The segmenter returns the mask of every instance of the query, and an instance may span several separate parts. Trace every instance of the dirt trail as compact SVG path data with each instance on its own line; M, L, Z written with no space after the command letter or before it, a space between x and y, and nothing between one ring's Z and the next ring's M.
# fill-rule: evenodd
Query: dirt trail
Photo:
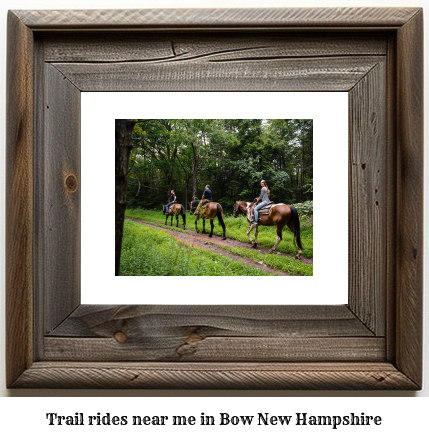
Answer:
M179 241L188 245L212 251L237 261L241 261L245 265L258 268L268 273L280 275L289 275L288 273L277 270L248 258L232 254L223 247L227 246L247 248L251 248L250 243L245 243L232 239L222 240L220 236L214 235L210 238L207 233L204 234L195 232L194 230L187 228L187 233L183 233L175 230L175 223L173 223L173 228L170 226L152 224L144 220L134 218L126 217L126 219L139 223L141 223L147 226L165 231L173 236ZM263 247L259 247L255 250L261 253L268 253L269 249ZM313 264L313 259L301 258L301 262L308 264ZM274 255L293 258L293 256L278 252ZM179 222L179 228L183 228L180 224ZM210 229L210 224L208 226Z

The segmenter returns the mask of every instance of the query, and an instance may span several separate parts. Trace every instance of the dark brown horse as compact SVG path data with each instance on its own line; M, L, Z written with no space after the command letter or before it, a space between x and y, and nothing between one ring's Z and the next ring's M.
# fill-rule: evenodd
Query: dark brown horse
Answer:
M183 220L183 229L185 229L186 219L185 209L184 206L178 203L173 203L175 204L170 205L168 211L168 215L166 215L166 218L165 225L167 225L167 221L169 216L171 216L171 225L172 227L173 216L177 217L176 218L177 223L176 227L178 227L179 220L178 216L181 215ZM166 207L167 206L163 205L163 212L165 215L165 211Z
M275 251L282 239L282 231L285 225L287 225L293 234L299 250L295 258L299 259L302 253L302 246L300 236L300 223L298 214L296 210L293 206L289 206L285 204L275 204L271 209L268 215L259 214L258 224L264 226L275 226L277 238L275 244L269 251L270 254ZM257 248L257 243L258 225L251 222L250 214L254 206L254 203L239 201L235 201L233 208L233 214L236 219L241 211L245 214L250 225L246 233L248 236L253 248ZM255 241L252 240L250 233L253 228L255 228Z
M223 211L222 207L219 203L213 202L209 202L206 206L202 206L200 210L200 215L196 216L195 225L196 231L198 234L197 222L199 218L203 219L203 229L202 233L205 234L205 219L210 219L211 231L208 237L212 237L214 225L213 220L216 216L223 230L223 235L222 239L224 240L226 239L225 230L225 225L223 219ZM190 202L190 213L193 215L199 203L199 200L195 200Z

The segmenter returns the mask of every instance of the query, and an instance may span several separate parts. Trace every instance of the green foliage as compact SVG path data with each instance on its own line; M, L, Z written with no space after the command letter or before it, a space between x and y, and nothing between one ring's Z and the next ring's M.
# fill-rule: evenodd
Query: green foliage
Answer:
M240 201L253 201L255 194L252 190L248 188L244 188L237 196L237 200ZM231 204L233 205L235 201Z
M312 229L313 223L313 201L307 201L305 202L292 205L296 208L300 218L301 225L302 231L307 227L311 226Z
M305 202L292 205L296 208L296 209L299 215L302 216L312 216L313 214L313 201L307 201Z
M133 207L157 208L168 201L169 190L174 188L179 202L184 203L191 200L196 182L196 195L200 197L206 183L210 184L214 199L229 208L232 202L240 198L245 201L251 201L260 194L260 180L266 180L271 192L270 198L275 202L298 203L312 200L313 158L313 120L214 119L160 119L137 122L133 134L133 149L131 157L127 198L133 200Z
M284 171L279 171L274 173L271 179L271 184L269 187L271 192L270 195L271 198L277 198L279 203L281 201L285 202L287 198L289 198L293 195L293 191L288 187L290 181L290 177L288 173Z
M156 230L127 220L124 224L124 236L121 257L121 275L128 276L244 276L268 275L259 269L246 266L242 263L206 250L196 248L178 242L164 231Z
M240 160L236 162L237 170L241 178L245 179L249 185L255 185L259 183L264 177L263 175L263 171L257 171L253 164L252 159L243 159L245 160Z
M224 216L229 215L233 214L232 213L234 202L235 201L227 197L223 197L225 198L220 198L218 201L222 206L224 214Z

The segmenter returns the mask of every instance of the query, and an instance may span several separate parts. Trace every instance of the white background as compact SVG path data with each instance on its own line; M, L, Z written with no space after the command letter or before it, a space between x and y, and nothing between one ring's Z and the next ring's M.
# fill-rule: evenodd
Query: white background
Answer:
M348 159L348 92L294 93L219 93L164 93L82 93L82 171L82 304L346 304L348 288L348 187L347 183ZM94 186L99 186L99 173L94 170L94 162L110 174L114 172L114 118L233 118L284 118L314 119L314 275L309 277L213 277L207 280L202 277L194 278L190 287L188 277L114 277L114 177L107 178L94 197ZM103 217L94 226L96 217L90 215L93 210L103 210ZM326 213L326 203L328 198L336 203L331 213ZM194 228L194 221L187 213L187 228ZM335 196L329 198L329 193L335 185ZM103 144L106 151L101 153L98 144ZM106 126L100 129L93 129L93 125ZM275 240L275 230L272 226L273 245ZM332 217L335 212L335 229L332 224ZM329 164L325 163L328 152ZM103 206L97 208L94 202ZM200 292L203 285L205 292Z
M271 412L275 414L304 411L313 414L325 414L364 413L383 416L384 426L365 428L365 433L382 435L395 430L420 435L427 426L426 416L429 404L428 398L429 388L426 381L421 392L364 392L346 391L337 392L251 391L155 391L49 390L31 390L9 391L5 389L4 376L0 380L0 395L18 398L0 398L0 428L3 434L24 431L34 434L61 434L67 432L91 434L111 432L118 434L121 430L114 427L100 429L64 427L46 427L45 412L57 412L63 414L73 414L78 411L125 414L198 414L202 412L213 414L225 411L238 414L258 412ZM103 0L82 0L61 2L57 0L12 0L1 3L1 37L0 52L2 67L0 71L1 84L0 97L5 111L5 79L6 9L109 8L174 7L234 7L353 6L425 6L425 1L366 0L319 2L315 1L239 0L202 1L192 0L149 0L145 1L125 0L118 2ZM302 431L273 427L268 430L280 434L332 434L331 428L303 428ZM428 378L428 328L427 289L425 289L425 344L424 377ZM219 434L219 430L226 433L262 432L257 426L251 429L211 427L211 434ZM0 339L0 374L4 374L4 323L2 321ZM0 253L1 261L0 280L4 284L4 250ZM363 431L360 427L350 428L335 431L339 434ZM133 434L155 434L156 429L136 429ZM0 306L0 318L4 321L4 286L2 285L1 294L3 302ZM4 230L4 204L1 204L0 227ZM4 139L4 116L0 120L0 134ZM4 174L4 159L1 155L0 174ZM129 398L75 398L75 397L115 397L123 396ZM35 400L23 398L32 396L48 397ZM180 396L185 398L149 398L144 397L166 397ZM4 231L0 235L2 248L4 246ZM429 45L425 36L426 58ZM326 398L289 398L310 396ZM1 192L4 192L4 180L1 180ZM198 434L204 434L198 426ZM405 397L427 397L415 399ZM392 397L381 399L377 397Z

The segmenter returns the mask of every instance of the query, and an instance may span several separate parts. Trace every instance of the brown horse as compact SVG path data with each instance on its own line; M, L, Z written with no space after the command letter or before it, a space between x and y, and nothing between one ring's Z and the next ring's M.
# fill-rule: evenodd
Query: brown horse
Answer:
M165 225L167 225L167 221L169 216L171 216L171 225L172 227L173 216L177 217L176 218L177 223L176 227L178 227L179 219L178 217L179 213L182 217L183 221L183 229L185 229L186 219L185 209L183 205L177 203L173 203L175 204L170 205L168 211L168 215L166 215L166 218ZM166 207L167 206L163 205L163 213L165 214Z
M258 224L268 226L275 226L277 235L276 242L269 252L270 253L274 252L282 239L282 231L285 225L287 225L293 234L297 245L299 249L296 258L299 259L302 253L302 248L300 236L300 225L298 213L294 207L283 204L275 204L271 209L268 215L259 214ZM247 215L247 219L250 225L246 232L252 245L252 249L257 247L258 225L252 223L250 217L250 213L254 207L253 203L241 201L235 201L233 208L233 214L236 219L241 212ZM255 241L252 240L250 233L253 228L255 228Z
M223 211L222 206L218 203L214 202L210 202L207 206L202 207L200 210L201 212L200 216L196 216L195 225L196 231L198 234L197 222L199 218L203 218L203 229L202 233L205 234L205 219L210 219L211 231L208 237L212 237L214 225L212 220L217 216L219 222L222 227L223 231L223 235L222 239L224 240L226 239L225 230L225 225L223 219ZM190 202L190 213L193 215L199 203L199 200L194 200Z

